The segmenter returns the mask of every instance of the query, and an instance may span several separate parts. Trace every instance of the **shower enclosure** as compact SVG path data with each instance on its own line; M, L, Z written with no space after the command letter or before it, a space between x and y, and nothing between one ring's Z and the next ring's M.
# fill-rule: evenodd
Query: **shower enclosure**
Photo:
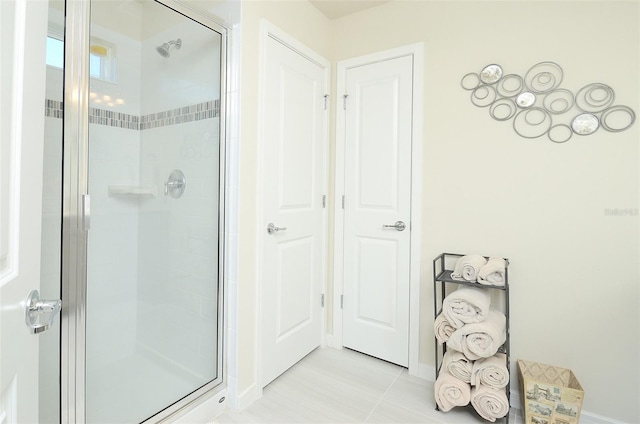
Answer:
M226 30L221 24L176 0L128 0L50 1L47 55L66 55L48 66L47 75L47 133L51 159L44 158L45 177L57 174L59 197L49 194L50 202L62 201L62 240L56 230L49 232L62 246L57 275L62 275L61 408L55 402L41 403L41 420L96 423L135 423L162 420L201 397L222 388L224 213L224 89L226 58ZM41 345L41 349L51 349L51 343Z

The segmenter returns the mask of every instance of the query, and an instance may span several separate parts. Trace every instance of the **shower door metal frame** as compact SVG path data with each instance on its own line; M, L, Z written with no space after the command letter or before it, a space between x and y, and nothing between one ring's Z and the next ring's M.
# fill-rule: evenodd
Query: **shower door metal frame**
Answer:
M89 125L88 121L89 101L89 54L91 21L90 0L65 0L65 21L64 96L62 242L61 293L63 304L61 316L60 403L60 423L86 423L86 385L86 317L87 261L89 204L88 199ZM229 25L178 0L153 0L221 35L220 57L219 176L218 229L218 265L217 378L167 407L144 423L164 422L180 415L193 405L201 402L223 390L226 379L224 364L225 354L225 322L226 310L224 303L226 282L225 277L225 194L227 167L226 136L226 99Z

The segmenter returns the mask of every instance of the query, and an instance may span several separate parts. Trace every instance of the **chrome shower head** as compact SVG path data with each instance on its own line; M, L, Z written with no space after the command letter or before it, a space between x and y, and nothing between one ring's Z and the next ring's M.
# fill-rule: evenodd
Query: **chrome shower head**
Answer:
M170 51L171 46L175 46L175 49L180 49L182 44L181 39L176 39L178 40L172 40L168 42L164 43L160 46L156 47L156 51L162 56L166 58L170 56L169 49Z

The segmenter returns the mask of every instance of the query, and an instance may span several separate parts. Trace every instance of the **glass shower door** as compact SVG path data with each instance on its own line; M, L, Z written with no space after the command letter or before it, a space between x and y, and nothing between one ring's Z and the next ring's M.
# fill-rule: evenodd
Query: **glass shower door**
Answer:
M86 353L86 420L91 423L140 423L199 389L221 381L221 221L221 135L220 108L223 49L221 33L153 0L122 1L93 0L91 4L89 146L88 189L92 204L87 256Z

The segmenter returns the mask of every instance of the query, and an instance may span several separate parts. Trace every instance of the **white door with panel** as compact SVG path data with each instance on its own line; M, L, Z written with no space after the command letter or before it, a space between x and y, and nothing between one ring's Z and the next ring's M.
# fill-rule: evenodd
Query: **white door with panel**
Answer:
M2 45L0 61L0 137L1 141L0 166L0 337L0 423L37 423L42 418L44 397L58 400L59 359L57 351L59 326L49 330L59 318L59 281L54 282L56 287L44 289L43 295L54 296L49 303L34 296L32 290L43 292L41 285L41 262L43 202L43 163L45 128L45 49L47 33L48 2L0 1L0 22ZM41 378L44 371L53 370L53 392L42 392L49 384ZM44 336L53 349L40 352ZM55 246L53 251L42 252L59 258L59 246Z
M409 55L346 69L344 112L345 116L344 249L343 323L343 346L404 366L409 366L409 320L411 216L411 158L412 124L413 57Z
M261 190L262 213L261 226L262 237L261 280L261 350L260 379L262 388L322 343L322 329L321 300L325 270L325 217L324 200L326 185L326 152L327 116L325 95L328 83L328 67L315 61L269 36L266 43L264 86L262 103Z

